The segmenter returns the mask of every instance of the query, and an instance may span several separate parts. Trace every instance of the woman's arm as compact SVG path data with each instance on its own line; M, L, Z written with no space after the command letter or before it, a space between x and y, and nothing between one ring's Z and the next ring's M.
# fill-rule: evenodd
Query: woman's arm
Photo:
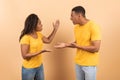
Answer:
M52 52L48 50L42 50L38 52L34 53L29 53L29 45L25 44L21 44L21 52L23 59L29 60L30 58L38 55L45 52Z
M54 24L53 22L53 26L54 28L51 34L47 37L43 36L42 40L43 40L44 43L50 43L53 39L58 29L60 23L58 19Z

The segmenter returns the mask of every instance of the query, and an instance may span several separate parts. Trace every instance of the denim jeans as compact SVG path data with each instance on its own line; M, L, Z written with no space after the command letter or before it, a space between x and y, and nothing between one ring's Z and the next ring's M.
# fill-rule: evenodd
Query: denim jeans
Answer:
M79 80L96 80L96 66L81 66L77 64L76 65L76 79Z
M31 69L27 68L29 69L22 67L22 80L44 80L44 74L43 65L39 66L41 67L33 68L29 68Z

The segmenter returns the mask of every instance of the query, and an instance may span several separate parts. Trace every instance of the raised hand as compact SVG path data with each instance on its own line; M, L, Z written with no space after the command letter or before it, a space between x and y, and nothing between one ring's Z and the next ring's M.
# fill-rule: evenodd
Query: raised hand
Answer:
M54 22L53 25L54 29L58 29L60 22L59 20L56 20L55 24Z

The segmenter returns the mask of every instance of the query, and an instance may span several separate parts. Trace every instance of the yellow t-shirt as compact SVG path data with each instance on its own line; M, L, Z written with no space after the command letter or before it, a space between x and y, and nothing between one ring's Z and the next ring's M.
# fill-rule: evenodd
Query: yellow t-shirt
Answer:
M36 39L29 35L25 35L21 38L20 43L21 44L26 44L30 46L29 49L29 53L34 53L39 51L42 50L43 44L42 39L43 35L39 32L37 32L38 38ZM23 67L28 68L34 68L39 67L42 63L42 58L41 54L38 55L33 57L29 60L25 60L24 58L23 63Z
M76 43L81 46L89 46L91 41L100 40L101 40L101 37L100 30L99 26L92 21L88 21L85 25L81 26L79 25L75 25L75 26L74 30ZM93 53L79 49L77 49L75 60L75 63L83 66L96 66L98 63L98 59L99 53L97 52Z

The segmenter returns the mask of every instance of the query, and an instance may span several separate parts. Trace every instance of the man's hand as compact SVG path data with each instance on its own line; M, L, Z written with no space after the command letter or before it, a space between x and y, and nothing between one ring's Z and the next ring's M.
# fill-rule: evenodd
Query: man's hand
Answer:
M53 47L58 48L65 48L66 47L66 43L58 43Z
M75 43L71 43L71 46L69 47L76 48L79 46Z
M68 47L73 48L77 48L77 44L75 43L58 43L53 47L58 48L63 48Z

